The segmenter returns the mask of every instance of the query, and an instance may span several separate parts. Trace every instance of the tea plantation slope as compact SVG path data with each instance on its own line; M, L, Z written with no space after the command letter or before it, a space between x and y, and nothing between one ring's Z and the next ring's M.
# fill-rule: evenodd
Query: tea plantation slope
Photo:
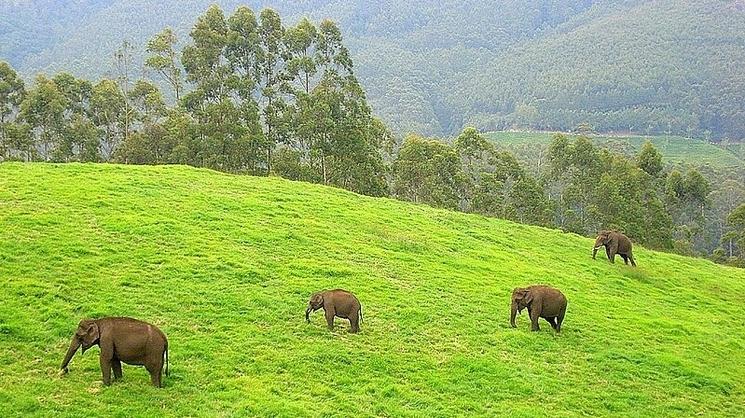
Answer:
M333 188L276 179L229 175L185 167L25 164L0 164L0 416L229 416L560 416L593 415L662 416L676 415L745 416L745 313L745 272L704 261L635 248L639 269L590 258L591 240L561 232L384 199L367 198ZM58 368L79 319L107 315L134 316L156 324L169 336L171 374L162 390L151 387L145 369L125 365L123 380L102 388L97 347L73 358L68 376L58 376ZM509 328L509 297L512 287L541 282L559 287L570 300L562 334L557 337L544 321L541 332L531 334L525 313L518 318L518 329ZM318 311L307 325L303 317L308 296L315 290L340 287L355 292L363 303L362 333L349 335L347 321L337 320L337 330L328 332Z

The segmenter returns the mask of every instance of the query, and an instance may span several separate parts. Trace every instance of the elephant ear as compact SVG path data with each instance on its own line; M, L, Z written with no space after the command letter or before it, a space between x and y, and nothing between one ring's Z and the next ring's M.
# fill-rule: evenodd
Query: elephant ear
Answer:
M311 296L310 304L319 305L323 304L323 294L321 293L316 293Z
M531 291L527 290L526 289L525 294L523 299L523 303L526 305L530 304L533 300L533 296Z
M100 334L99 328L96 322L92 322L85 328L85 332L82 336L82 339L85 344L90 346L94 344L99 338Z

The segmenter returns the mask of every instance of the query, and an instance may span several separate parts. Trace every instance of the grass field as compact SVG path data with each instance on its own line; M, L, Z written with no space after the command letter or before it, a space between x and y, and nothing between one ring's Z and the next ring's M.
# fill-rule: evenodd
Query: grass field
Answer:
M571 234L384 199L367 198L336 189L278 179L228 175L194 168L0 163L0 416L421 416L667 416L745 416L745 271L694 259L634 248L639 269L590 258L592 240ZM144 368L124 365L124 380L102 387L97 347L72 359L69 375L59 376L58 369L79 319L83 317L130 315L157 324L169 336L171 373L162 389L152 388ZM526 313L518 317L518 329L509 328L509 298L512 287L541 282L559 287L570 301L561 335L555 335L545 321L540 332L532 334ZM336 286L355 292L363 304L364 320L359 334L348 334L348 322L338 320L334 333L327 331L320 311L306 325L303 312L311 292Z
M739 145L731 145L726 149L704 141L676 136L612 136L595 135L590 136L597 145L606 146L629 155L635 155L647 140L651 141L663 156L664 162L673 163L691 164L696 166L707 165L717 168L745 167L745 160L741 159L739 151ZM506 131L504 132L490 132L485 134L487 138L519 155L526 146L542 145L547 147L554 133L544 132L528 132Z

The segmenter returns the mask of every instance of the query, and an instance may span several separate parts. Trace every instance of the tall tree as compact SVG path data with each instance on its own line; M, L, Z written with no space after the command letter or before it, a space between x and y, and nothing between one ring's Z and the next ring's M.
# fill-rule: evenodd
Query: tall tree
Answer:
M91 118L96 125L101 128L102 136L101 144L103 161L111 161L117 148L123 142L127 142L129 138L125 135L128 117L127 114L128 108L125 104L127 100L123 96L122 92L116 81L110 80L102 80L93 87L91 98L90 109Z
M179 64L180 60L179 54L176 49L178 42L178 38L172 28L167 27L148 41L146 48L148 55L145 61L145 66L156 71L162 77L163 77L173 90L177 104L180 101L183 84L181 68Z
M260 14L259 27L258 78L263 107L264 138L266 142L267 162L267 173L271 173L271 155L276 144L288 141L287 125L283 123L287 106L280 94L280 90L284 75L284 63L288 57L284 42L284 29L279 14L271 9L264 9Z
M731 212L727 219L728 224L731 228L731 232L728 237L730 239L734 242L739 250L738 263L740 265L745 266L745 202Z
M402 199L420 203L425 203L437 207L456 209L460 203L464 180L460 158L453 148L443 142L423 138L412 134L407 136L396 160L393 165L393 194Z
M123 100L123 140L127 141L132 130L132 122L133 116L132 107L129 101L130 96L131 82L132 79L130 75L133 69L133 57L134 47L131 42L125 40L120 47L114 54L114 65L116 72L116 81L121 93L117 96Z
M41 153L42 159L47 161L51 159L54 148L60 144L64 128L65 112L69 102L53 81L40 74L36 79L33 87L28 93L21 104L21 108L19 117L28 124L35 139L34 141Z
M199 139L194 144L199 148L189 153L197 159L190 163L227 171L234 171L238 163L233 159L236 136L240 137L242 128L239 122L239 112L230 98L233 91L232 80L234 79L233 70L226 60L224 55L228 40L228 25L223 12L218 6L213 5L198 20L190 34L192 43L183 49L182 61L189 81L194 85L194 89L183 98L184 106L194 115L197 124L195 128Z
M663 169L662 156L650 141L646 141L642 147L637 157L637 163L639 167L653 177L657 177Z
M309 95L312 88L312 82L318 70L315 54L319 37L317 28L306 17L299 21L297 25L288 29L285 35L285 44L290 56L286 69L289 80L297 84L288 90L304 92Z
M25 87L23 81L7 62L0 62L0 158L9 158L13 149L16 136L15 130L19 129L11 125L11 121L17 113L25 94ZM9 131L14 130L13 136Z

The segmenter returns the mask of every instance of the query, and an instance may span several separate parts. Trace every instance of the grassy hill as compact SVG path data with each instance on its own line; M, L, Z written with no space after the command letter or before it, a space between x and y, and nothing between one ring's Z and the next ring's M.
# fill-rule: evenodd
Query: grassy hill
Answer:
M676 164L709 165L714 168L722 169L731 168L745 168L745 161L738 154L738 144L734 144L727 149L704 141L677 136L619 136L593 135L592 139L596 143L630 155L636 155L644 143L648 140L660 151L665 162ZM540 147L547 148L553 136L552 132L535 132L504 131L485 133L486 137L502 147L511 150L520 156L522 150L532 147Z
M745 302L745 272L701 260L635 249L639 269L590 259L591 240L555 231L384 199L367 198L336 189L278 179L227 175L193 168L100 165L4 164L0 169L0 416L225 416L448 416L467 415L558 416L591 415L664 416L743 416L745 412L745 324L741 310ZM57 370L79 319L107 315L131 315L157 324L169 336L171 373L162 390L151 387L144 369L125 365L124 380L102 388L97 348L73 358L68 376L60 377ZM540 333L531 333L525 313L518 318L518 329L509 328L509 294L515 285L547 283L561 288L570 300L562 335L556 336L544 322ZM308 296L315 290L336 287L350 289L362 300L364 315L361 334L349 334L347 322L329 334L318 312L307 325L303 317Z

